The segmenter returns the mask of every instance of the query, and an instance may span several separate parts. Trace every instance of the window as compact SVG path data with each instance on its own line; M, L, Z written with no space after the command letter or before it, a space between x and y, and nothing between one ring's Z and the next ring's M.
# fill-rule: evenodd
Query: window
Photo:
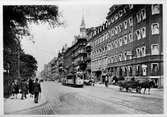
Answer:
M118 47L120 46L119 39L116 39L116 40Z
M119 45L122 46L122 38L119 38Z
M133 40L133 33L129 33L129 42L132 42Z
M119 61L117 59L117 55L115 55L115 62Z
M158 63L152 63L151 65L151 69L152 75L158 75L159 69Z
M119 12L119 17L122 17L123 13L123 11L121 9Z
M112 17L111 20L112 24L114 21L114 17Z
M114 36L114 29L112 27L111 32L112 36Z
M110 43L110 49L113 49L113 46L111 42Z
M142 20L145 20L146 18L146 9L142 9L141 12L141 16Z
M129 4L129 9L132 9L133 7L133 5L131 4Z
M105 51L107 51L107 46L105 46Z
M127 20L125 20L124 23L124 29L127 29Z
M146 76L147 70L147 65L143 64L142 65L142 75L145 76Z
M136 36L137 40L140 40L141 38L140 30L136 30L135 34L136 32Z
M123 11L124 14L126 14L126 8L124 8Z
M109 38L109 34L107 32L106 37L108 40Z
M159 23L152 23L151 25L152 35L159 34Z
M133 26L133 18L131 16L129 19L129 25L132 26Z
M107 64L111 63L110 62L110 58L107 59Z
M111 57L111 63L115 62L114 61L114 57Z
M152 44L151 47L151 54L154 55L159 55L159 45L157 44Z
M114 41L115 48L117 48L118 47L117 40Z
M124 40L124 44L127 44L127 36L126 34L123 38Z
M127 61L127 52L124 52L123 56L125 61L126 59Z
M152 7L152 15L159 14L160 14L160 5L155 4L153 5L152 5L151 9Z
M122 61L122 54L120 54L119 57L119 61Z
M146 27L142 27L141 30L141 34L142 38L145 38L146 36Z
M136 15L137 19L137 23L141 22L141 12L138 12Z
M114 17L116 21L118 18L118 14L116 13Z
M118 32L121 32L121 28L119 24L118 27Z
M142 47L141 48L141 56L146 56L146 47L144 46Z
M120 23L119 26L119 31L121 32L122 27L122 23Z
M119 33L118 32L118 28L119 27L115 26L115 34Z
M137 58L140 57L140 48L136 48L136 54Z

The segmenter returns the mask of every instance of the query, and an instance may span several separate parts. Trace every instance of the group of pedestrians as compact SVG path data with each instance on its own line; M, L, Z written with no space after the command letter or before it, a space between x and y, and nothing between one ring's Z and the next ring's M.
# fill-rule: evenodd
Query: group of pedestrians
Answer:
M41 93L41 88L38 78L35 79L35 81L30 78L29 80L23 79L20 83L18 80L14 80L11 84L11 88L12 96L15 96L13 97L17 98L17 96L20 92L21 94L21 98L22 100L27 98L27 94L30 94L30 98L33 98L34 96L34 102L37 103L38 103L39 93Z

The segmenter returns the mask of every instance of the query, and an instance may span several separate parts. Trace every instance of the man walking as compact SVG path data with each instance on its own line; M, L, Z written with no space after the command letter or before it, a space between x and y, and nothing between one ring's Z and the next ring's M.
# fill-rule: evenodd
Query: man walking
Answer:
M25 79L23 79L21 83L21 91L22 95L21 98L23 101L24 97L26 100L27 97L26 96L28 88L27 84Z
M38 84L38 79L37 77L33 86L34 90L34 102L37 103L38 103L39 92L40 94L41 92L41 87L39 82Z
M33 81L30 77L29 81L28 85L29 83L29 89L30 97L33 97Z

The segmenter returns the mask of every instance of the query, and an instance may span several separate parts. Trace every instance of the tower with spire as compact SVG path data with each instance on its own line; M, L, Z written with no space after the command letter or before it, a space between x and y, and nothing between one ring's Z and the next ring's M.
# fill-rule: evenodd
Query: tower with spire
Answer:
M84 14L83 13L82 18L80 28L80 37L82 38L86 38L86 27L84 18Z

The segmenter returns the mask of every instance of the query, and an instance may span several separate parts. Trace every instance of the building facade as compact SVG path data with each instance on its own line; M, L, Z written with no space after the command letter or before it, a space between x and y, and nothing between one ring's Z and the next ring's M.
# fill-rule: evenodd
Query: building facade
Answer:
M102 75L106 73L110 75L111 77L115 76L120 77L130 78L134 77L138 79L143 80L147 78L154 80L158 87L163 86L163 52L162 39L163 39L162 35L163 30L162 19L162 5L154 5L113 5L110 9L108 14L106 18L106 22L101 26L97 27L95 31L92 32L90 41L92 49L91 56L91 65L92 73L94 73L98 79L102 81Z

